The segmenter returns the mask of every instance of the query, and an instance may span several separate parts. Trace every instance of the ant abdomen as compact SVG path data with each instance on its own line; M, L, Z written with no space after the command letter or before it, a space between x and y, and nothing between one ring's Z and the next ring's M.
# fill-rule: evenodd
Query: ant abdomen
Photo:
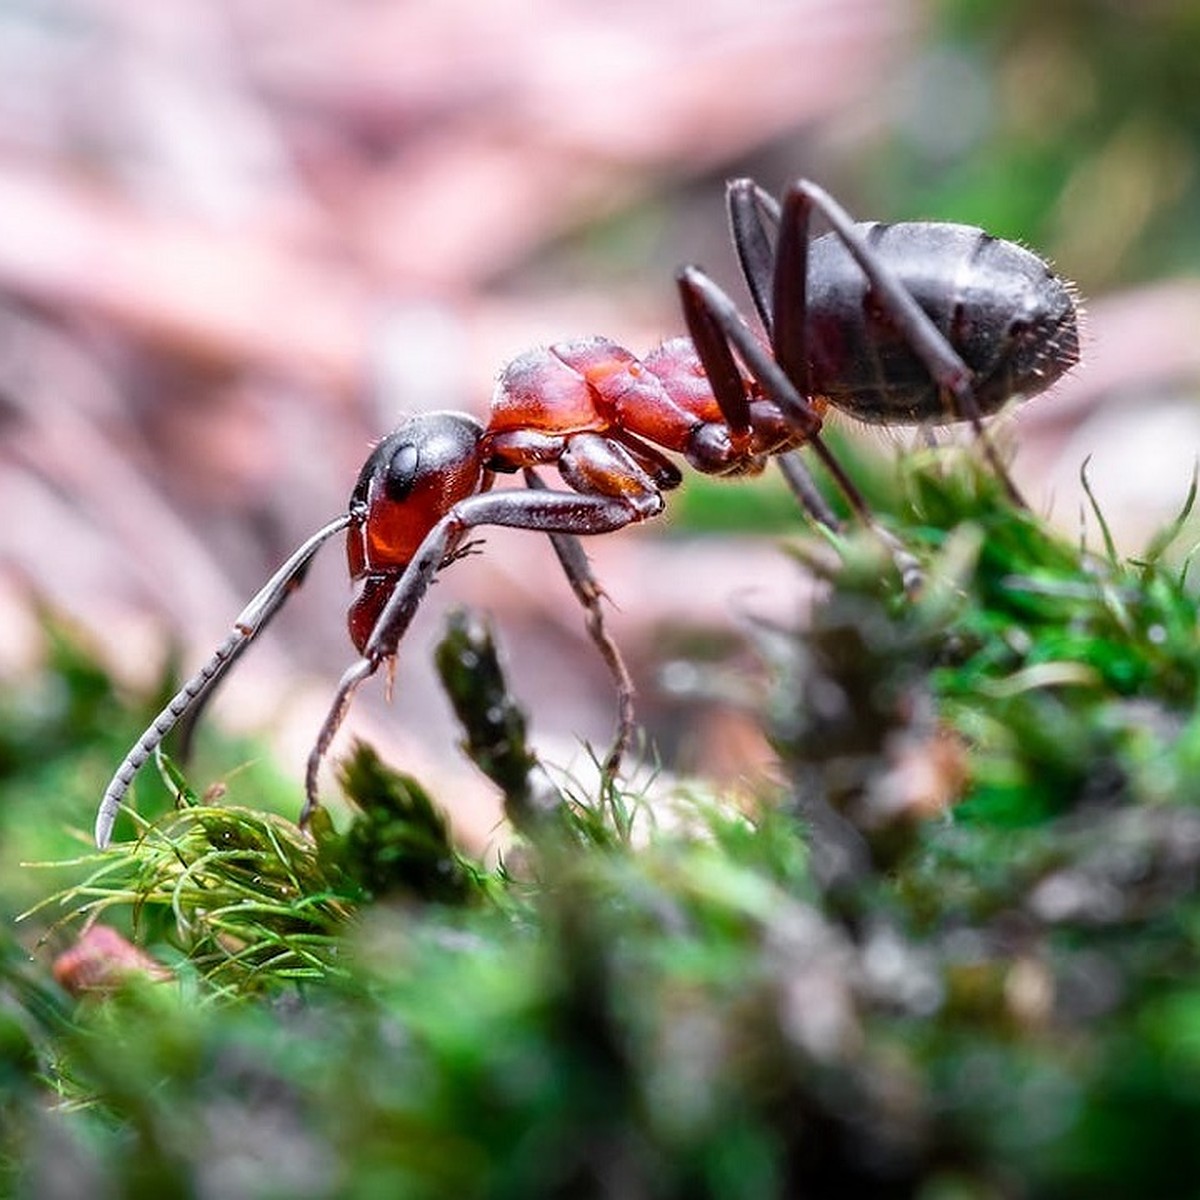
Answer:
M980 415L997 412L1011 398L1040 393L1079 361L1076 305L1071 289L1039 255L973 227L955 223L858 224L872 253L891 269L973 373L973 392ZM807 330L812 392L861 421L883 424L949 422L963 418L932 378L928 366L869 286L866 276L838 237L829 233L813 241L809 249Z

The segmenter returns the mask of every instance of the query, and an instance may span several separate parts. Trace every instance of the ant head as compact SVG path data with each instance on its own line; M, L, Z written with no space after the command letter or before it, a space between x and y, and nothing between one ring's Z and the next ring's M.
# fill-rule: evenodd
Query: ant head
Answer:
M479 446L483 430L479 422L467 414L452 412L431 412L412 417L377 444L363 466L349 502L353 519L348 538L348 553L351 576L356 579L368 574L393 574L402 569L414 555L424 537L455 503L480 490L484 472Z

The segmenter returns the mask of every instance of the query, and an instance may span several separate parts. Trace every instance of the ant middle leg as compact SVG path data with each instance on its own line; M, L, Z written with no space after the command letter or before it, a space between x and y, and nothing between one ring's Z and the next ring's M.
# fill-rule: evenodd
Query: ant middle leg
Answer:
M816 523L836 533L841 531L842 523L819 489L798 450L790 450L775 457L781 474L796 500Z
M739 179L728 182L726 194L727 211L733 243L742 275L764 329L773 341L773 293L776 270L776 250L780 213L778 202L751 179Z
M614 739L602 765L602 776L606 779L614 779L633 740L635 725L635 687L619 648L608 632L601 603L605 593L592 571L582 544L574 534L551 532L548 536L565 575L576 597L585 611L585 622L589 635L599 651L613 678L617 693L618 726ZM528 488L544 491L551 490L533 468L525 468L524 475Z
M821 436L823 419L785 372L781 364L748 327L730 296L697 267L685 267L676 278L689 332L723 415L733 429L750 428L750 403L746 382L737 366L736 353L767 398L774 402L797 435L817 454L857 515L869 526L874 520L864 499ZM812 514L825 525L825 514Z

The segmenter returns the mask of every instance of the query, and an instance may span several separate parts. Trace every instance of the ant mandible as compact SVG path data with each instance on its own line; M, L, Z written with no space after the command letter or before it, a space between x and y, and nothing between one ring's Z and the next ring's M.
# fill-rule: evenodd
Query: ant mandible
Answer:
M429 412L410 418L375 447L363 467L346 511L303 542L240 614L229 637L158 715L119 766L101 801L94 836L104 848L131 779L178 722L191 726L216 686L301 581L319 547L347 530L350 574L362 587L349 612L349 633L361 657L344 673L308 760L302 826L318 806L317 773L358 687L393 657L435 573L467 552L470 531L492 524L547 533L616 684L619 700L618 732L604 769L615 772L633 729L633 688L628 672L604 625L599 588L577 536L602 534L657 516L682 475L665 451L705 473L732 476L759 472L774 457L812 518L829 525L835 521L794 452L805 445L818 455L860 519L872 523L868 507L820 435L829 406L869 423L896 424L980 423L1011 398L1040 393L1078 361L1077 313L1071 288L1036 254L973 227L945 223L857 224L831 196L807 180L790 185L780 204L748 179L728 186L727 207L738 260L766 338L751 329L727 294L700 269L686 266L677 279L689 336L669 340L642 360L603 337L555 344L517 357L499 375L486 426L465 413ZM497 472L523 473L526 489L491 490ZM984 449L1015 504L1024 503L984 437ZM548 489L536 470L554 466L568 490ZM812 241L809 226L816 211L833 231Z

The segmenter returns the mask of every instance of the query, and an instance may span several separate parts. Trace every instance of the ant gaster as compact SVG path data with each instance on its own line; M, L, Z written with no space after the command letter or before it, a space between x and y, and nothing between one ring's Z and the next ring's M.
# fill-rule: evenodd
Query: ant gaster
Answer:
M431 412L411 417L376 446L362 469L347 509L298 548L240 614L228 638L160 713L119 766L101 802L94 835L103 848L133 776L178 722L190 726L220 680L284 603L321 545L346 530L350 574L361 586L348 614L351 637L361 657L344 673L308 760L303 825L318 805L317 772L359 686L393 657L435 573L467 551L470 532L492 524L547 533L618 688L620 726L605 769L615 771L633 728L632 682L603 622L600 590L576 537L607 533L658 515L681 475L669 452L706 474L735 475L759 472L774 458L812 517L829 525L835 520L794 452L806 445L821 459L859 517L871 524L868 508L820 435L830 405L863 421L885 424L970 422L982 436L981 421L1013 397L1037 394L1063 375L1078 359L1077 314L1071 289L1038 255L972 227L943 223L857 224L833 198L809 181L794 182L779 205L750 180L738 180L728 187L727 201L734 245L763 333L751 330L726 292L695 266L682 269L677 279L689 336L670 340L642 360L603 337L567 342L526 353L503 368L485 425L463 413ZM1014 503L1023 503L984 436L983 447ZM491 490L497 473L523 473L526 488ZM537 472L552 465L569 491L548 488ZM833 231L811 241L808 228L815 210Z

